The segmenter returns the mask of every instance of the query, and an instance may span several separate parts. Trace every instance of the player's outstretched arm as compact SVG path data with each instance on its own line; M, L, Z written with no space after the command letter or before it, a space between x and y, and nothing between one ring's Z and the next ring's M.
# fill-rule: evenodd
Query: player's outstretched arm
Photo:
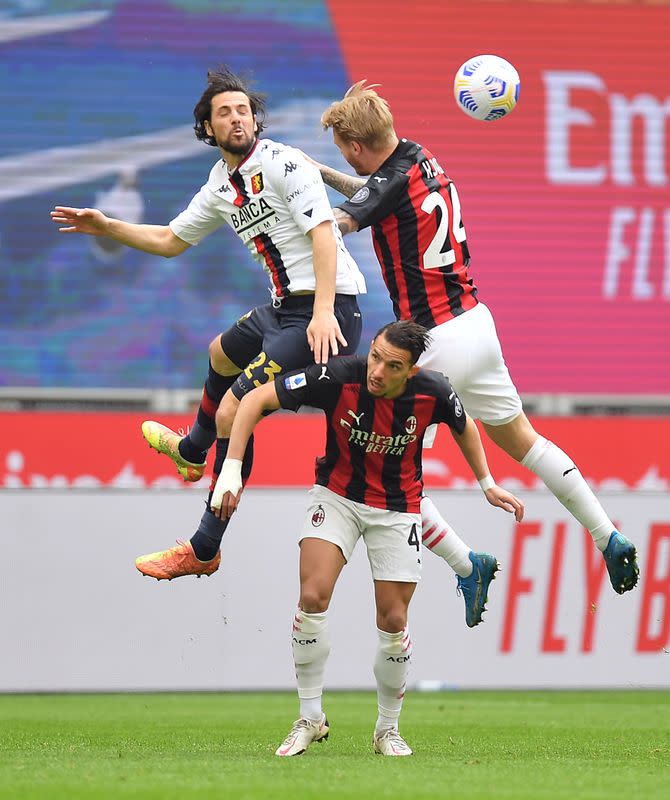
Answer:
M331 221L326 220L308 232L312 240L313 263L316 280L316 288L312 318L307 328L308 343L314 355L314 363L326 363L330 355L339 355L338 343L346 347L347 342L342 333L334 312L337 263L337 245Z
M164 226L129 223L109 217L98 209L57 206L50 212L52 221L59 226L59 233L78 233L106 237L125 245L151 254L172 257L184 252L190 245L175 235L169 226Z
M514 514L516 521L520 522L523 518L524 512L524 504L512 494L498 486L491 476L478 428L472 419L467 415L465 429L461 435L452 430L452 435L480 484L488 502L492 505Z
M233 423L227 455L214 489L210 503L211 511L218 517L224 519L231 516L238 506L242 488L242 460L251 434L265 413L279 409L280 405L274 382L270 382L255 389L244 396L237 409Z

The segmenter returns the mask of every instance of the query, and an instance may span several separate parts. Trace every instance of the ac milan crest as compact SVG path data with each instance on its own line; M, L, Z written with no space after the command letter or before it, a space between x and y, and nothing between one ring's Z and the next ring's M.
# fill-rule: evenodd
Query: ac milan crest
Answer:
M313 514L311 519L311 523L313 527L319 527L324 521L326 516L323 507L319 504Z

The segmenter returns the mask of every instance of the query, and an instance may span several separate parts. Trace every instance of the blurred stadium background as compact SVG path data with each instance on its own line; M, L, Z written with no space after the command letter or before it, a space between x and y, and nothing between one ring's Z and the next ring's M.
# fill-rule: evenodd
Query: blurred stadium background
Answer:
M467 632L453 578L429 558L414 609L418 686L669 687L670 683L670 357L669 55L670 5L661 1L421 0L303 0L5 0L0 6L0 513L7 565L1 594L12 613L1 618L0 690L291 688L293 680L287 634L297 587L295 537L321 436L319 420L308 414L272 416L260 431L254 484L226 541L223 571L210 580L157 585L136 576L133 557L190 536L201 513L204 487L186 487L142 442L138 424L149 414L175 426L187 426L205 374L207 345L213 336L267 296L266 279L231 232L224 229L178 258L165 260L83 237L59 235L48 216L53 205L97 206L121 218L163 225L179 213L204 181L217 153L194 139L191 113L210 67L221 62L252 73L269 100L268 134L337 167L346 167L318 121L323 108L360 77L382 84L401 134L428 145L459 187L479 295L494 312L508 365L537 427L570 452L639 551L642 577L636 592L619 598L611 592L602 564L574 520L514 462L488 447L495 477L527 500L527 522L515 526L485 505L444 435L426 459L426 480L449 518L475 547L494 551L507 568L494 586L486 625ZM331 686L370 687L371 612L366 562L359 553L335 598ZM517 66L522 82L519 106L510 117L494 124L477 123L459 112L452 99L452 76L463 60L482 51L501 55ZM346 240L368 279L364 342L392 314L366 232ZM363 655L351 664L337 650L345 639Z

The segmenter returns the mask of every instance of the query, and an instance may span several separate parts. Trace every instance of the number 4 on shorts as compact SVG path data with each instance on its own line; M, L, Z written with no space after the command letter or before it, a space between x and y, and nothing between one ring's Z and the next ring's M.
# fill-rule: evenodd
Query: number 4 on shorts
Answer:
M408 539L408 544L415 547L418 552L420 549L420 541L417 534L417 528L416 524L413 524Z

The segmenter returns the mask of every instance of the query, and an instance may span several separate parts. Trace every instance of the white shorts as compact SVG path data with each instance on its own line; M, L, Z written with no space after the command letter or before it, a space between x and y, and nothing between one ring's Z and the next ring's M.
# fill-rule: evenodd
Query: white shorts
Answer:
M474 308L431 329L431 344L418 360L419 365L442 373L447 376L460 398L469 416L491 425L503 425L517 417L522 412L522 403L505 363L493 318L488 308L482 303L478 303Z
M348 563L359 538L362 537L366 546L373 579L378 580L414 583L419 582L421 570L421 513L407 513L376 508L351 501L320 485L315 485L310 491L311 499L298 541L308 538L318 538L332 543L339 547Z

